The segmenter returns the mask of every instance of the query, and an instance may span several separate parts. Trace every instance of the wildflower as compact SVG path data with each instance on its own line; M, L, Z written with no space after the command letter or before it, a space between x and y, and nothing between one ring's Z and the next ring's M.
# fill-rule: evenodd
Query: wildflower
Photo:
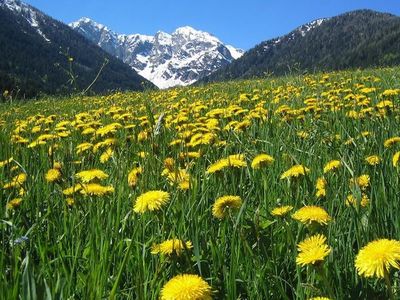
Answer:
M305 206L296 211L292 216L292 218L304 224L309 225L315 222L321 225L327 225L327 224L331 219L331 218L327 212L322 208L317 206Z
M316 188L317 192L316 193L316 197L318 198L322 198L326 196L326 189L327 181L322 177L317 179Z
M100 162L103 163L107 162L113 155L114 153L112 149L113 148L108 148L100 157Z
M381 158L379 156L375 155L373 155L366 157L365 160L369 165L373 166L377 165L381 162Z
M3 161L0 161L0 168L3 167L8 164L12 162L13 161L13 157L12 157L8 159Z
M316 263L322 262L324 259L331 251L330 247L326 243L326 237L320 234L317 234L306 239L298 244L298 250L299 252L296 261L297 264L303 266L310 264L314 265Z
M166 192L159 190L152 190L154 191L149 191L137 197L136 202L134 206L134 211L138 213L143 213L147 211L151 211L158 210L170 200L170 196L168 192Z
M282 207L277 207L272 210L271 213L273 216L282 217L284 216L292 210L294 208L291 206L280 206Z
M240 154L235 154L237 155L231 155L226 158L221 159L216 162L210 166L209 167L206 172L210 174L220 171L225 168L230 167L240 168L248 166L247 165L245 159L244 161L244 156Z
M312 298L308 299L310 300L332 300L330 298L326 297L314 297Z
M178 185L179 189L184 190L185 190L189 189L190 185L190 176L188 172L184 169L180 169L171 171L168 171L166 168L163 173L163 175L166 175L171 185L176 184Z
M12 181L8 183L3 186L4 189L7 189L15 187L21 187L24 182L26 181L27 177L28 176L24 173L20 173L11 180Z
M259 169L261 166L268 165L272 164L274 162L274 158L271 156L267 154L258 154L253 160L251 164L251 167L254 169Z
M389 271L390 267L400 269L400 241L395 240L383 239L379 239L369 243L360 250L356 257L355 262L355 266L359 275L366 277L374 277L383 278Z
M362 191L366 190L370 184L370 176L366 174L364 174L354 179L353 177L350 181L350 184L353 185L355 184L359 186Z
M174 169L175 161L172 157L167 157L164 161L164 166L167 170L172 171Z
M133 168L128 175L128 184L131 188L132 187L136 186L138 180L139 174L140 176L143 172L143 168L141 167L135 167L137 168Z
M53 168L48 170L45 176L46 181L49 182L54 182L60 180L61 176L61 173L59 169Z
M396 136L397 137L388 138L390 139L385 140L384 145L385 148L388 148L392 146L397 143L400 143L400 137Z
M82 185L81 184L77 184L73 186L63 190L63 194L66 196L70 196L74 194L76 192L80 191L82 189Z
M345 202L347 206L351 206L356 207L358 202L357 198L352 194L351 194L349 195L348 195ZM362 207L366 207L369 203L369 199L368 197L364 192L361 197L360 206Z
M169 255L169 256L173 254L179 255L184 251L193 247L191 241L183 242L182 240L176 239L171 239L163 242L159 244L153 246L151 252L153 254L158 254L160 253L164 255Z
M80 191L81 194L85 195L98 196L102 196L109 193L113 193L114 191L114 187L112 186L103 186L99 184L93 183L88 183L90 184L86 184L82 185L82 189Z
M9 209L15 209L20 206L22 202L22 198L16 198L12 200L7 203L6 208Z
M341 161L339 160L331 160L333 161L329 161L324 167L323 172L326 173L330 172L331 171L336 171L340 166L341 168Z
M67 198L66 201L67 205L71 207L72 206L75 204L75 200L72 198Z
M93 146L93 144L86 142L84 143L82 143L77 146L76 146L75 150L76 148L76 154L79 154L91 149Z
M82 171L74 175L74 176L81 180L80 181L84 183L88 183L96 179L101 180L108 178L108 175L104 172L102 170L96 169L93 169L89 170Z
M226 214L229 209L238 209L242 205L242 201L240 197L241 196L233 196L229 195L227 196L223 196L216 199L214 204L212 208L212 212L213 216L220 219L224 218Z
M400 158L400 151L396 152L393 156L392 161L394 167L395 167L399 166Z
M310 172L310 169L302 165L295 165L286 171L281 175L280 179L291 178L293 177L296 178L300 177L300 175L305 175Z
M160 299L163 300L211 300L211 288L206 281L205 281L200 277L196 275L188 274L182 274L174 277L165 284L162 289Z

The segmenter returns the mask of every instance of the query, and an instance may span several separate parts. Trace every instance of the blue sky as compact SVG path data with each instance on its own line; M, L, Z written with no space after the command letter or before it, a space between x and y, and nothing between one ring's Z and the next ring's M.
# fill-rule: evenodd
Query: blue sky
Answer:
M24 0L28 3L38 8L53 17L66 23L72 22L82 17L89 17L119 33L137 33L153 35L159 30L171 32L178 27L188 25L198 29L212 33L224 42L246 50L265 40L279 36L289 32L300 25L318 18L332 16L355 9L368 8L384 12L389 12L400 16L400 0L278 0L204 0L200 1L182 0L140 0L117 0L113 1L99 0Z

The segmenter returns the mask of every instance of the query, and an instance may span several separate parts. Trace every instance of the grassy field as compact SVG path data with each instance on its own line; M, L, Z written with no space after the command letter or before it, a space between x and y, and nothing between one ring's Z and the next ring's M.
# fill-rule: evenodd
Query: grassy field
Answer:
M397 68L226 83L145 93L117 93L109 96L43 100L34 102L0 105L0 216L0 299L170 299L178 287L194 290L196 285L165 286L169 280L180 274L196 274L205 286L199 297L177 299L236 299L309 299L317 296L335 299L400 299L400 272L395 268L385 267L381 277L376 271L368 277L355 267L356 254L369 243L378 239L400 240L400 234L400 82ZM393 265L400 261L400 246L394 244ZM306 245L312 237L320 239L311 248Z

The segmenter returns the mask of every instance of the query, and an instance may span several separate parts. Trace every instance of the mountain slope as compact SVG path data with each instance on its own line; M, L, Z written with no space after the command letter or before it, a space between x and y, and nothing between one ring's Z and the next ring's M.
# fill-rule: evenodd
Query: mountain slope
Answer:
M188 26L179 28L171 34L160 31L153 36L149 36L137 34L126 35L124 34L118 34L109 29L105 26L87 18L83 18L70 24L72 28L87 38L101 47L106 51L128 64L140 74L161 88L190 84L222 67L227 65L239 57L243 54L243 50L237 49L230 45L226 45L209 33L196 30Z
M131 68L88 41L66 25L51 18L31 6L16 0L0 0L0 91L8 90L14 93L18 92L20 97L33 97L39 93L50 94L61 94L73 91L80 91L88 87L95 78L104 62L108 59L108 63L104 68L91 90L95 92L103 92L116 89L131 90L143 90L142 82L152 87L152 84L134 72ZM74 84L69 71L71 65L73 76L77 77Z
M367 10L358 10L327 19L320 19L304 25L296 29L287 35L264 42L249 50L239 59L227 66L202 79L201 82L209 82L243 78L259 77L268 74L282 75L288 73L322 71L352 68L361 68L377 66L395 65L400 63L400 18L394 15Z

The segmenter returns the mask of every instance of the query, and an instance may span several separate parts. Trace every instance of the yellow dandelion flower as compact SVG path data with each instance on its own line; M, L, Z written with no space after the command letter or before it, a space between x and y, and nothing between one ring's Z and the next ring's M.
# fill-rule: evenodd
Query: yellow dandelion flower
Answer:
M354 185L355 184L359 186L361 190L365 190L369 187L370 183L370 176L366 174L364 174L360 176L354 179L355 178L350 179L350 185Z
M167 170L172 171L174 169L175 161L172 157L167 157L164 161L164 166Z
M384 147L388 148L392 146L397 143L400 143L400 137L396 136L397 137L388 138L390 139L385 140L384 145Z
M54 169L49 169L45 175L45 178L47 182L55 182L61 179L61 173L59 169L53 168Z
M346 205L349 206L357 207L357 203L359 202L361 207L365 207L369 204L369 200L368 196L364 193L363 193L360 201L352 194L348 195L345 202Z
M236 196L226 195L228 196L223 196L216 199L214 204L212 208L212 213L214 217L221 219L225 217L229 209L238 209L242 205L242 201L240 197L241 196Z
M114 191L114 187L112 186L103 186L99 184L94 183L91 183L87 184L83 184L80 193L84 195L97 196L102 196L106 194L113 193Z
M333 161L329 161L324 167L323 172L326 173L331 172L329 171L334 171L341 167L341 165L342 165L340 160L331 160Z
M160 299L163 300L211 300L212 298L211 294L212 294L211 288L207 282L200 277L196 275L190 274L182 274L174 277L166 283L163 287L161 291Z
M100 162L104 164L105 163L112 157L114 153L112 149L113 148L108 148L105 152L101 154L100 158Z
M22 202L22 198L16 198L12 200L7 203L6 208L9 209L15 209L20 206Z
M137 213L143 213L147 211L151 211L158 210L170 200L170 193L159 190L155 190L153 191L149 191L137 197L134 207L134 211Z
M315 206L305 206L296 211L292 216L292 218L304 224L309 225L315 222L321 225L327 225L331 218L327 212L321 207Z
M400 165L400 151L396 152L393 156L392 161L393 166L396 167Z
M179 189L184 190L186 190L190 188L190 176L188 172L184 169L179 169L170 171L166 168L163 172L163 175L166 175L171 185L176 184L178 185Z
M330 298L326 297L312 297L314 298L309 298L309 300L332 300Z
M280 206L282 207L277 207L272 210L271 213L273 216L282 217L284 216L292 210L294 208L291 206Z
M325 178L322 177L317 179L316 188L316 197L318 198L322 198L326 196L326 192L327 180L326 182Z
M174 254L179 256L183 251L190 249L193 247L191 241L189 241L185 242L179 239L171 239L163 242L159 244L153 245L152 248L151 253L154 254L161 254L170 256Z
M366 156L365 160L369 165L373 166L377 165L381 162L381 158L377 155L372 155L367 157Z
M3 186L4 189L7 189L17 187L21 187L26 180L27 179L27 175L24 173L20 173L11 180L12 181L8 183Z
M84 142L86 143L82 143L77 146L76 146L75 150L76 148L76 154L79 154L91 149L92 149L93 145L92 143Z
M72 198L67 198L66 201L67 205L71 207L72 206L75 204L75 200Z
M258 154L253 160L251 164L251 167L254 169L258 169L262 166L266 166L271 164L274 162L274 158L271 156L267 154Z
M70 196L74 194L76 192L80 191L82 189L82 185L81 184L77 184L73 186L63 190L63 194L66 196Z
M326 237L320 234L317 234L306 239L298 244L298 249L299 253L296 259L296 264L303 266L310 264L314 265L314 264L322 262L325 258L331 252L331 248L326 244Z
M108 178L108 175L104 172L102 170L96 169L92 169L90 170L86 170L75 174L75 177L79 179L80 181L84 183L88 183L96 179L101 180Z
M206 172L206 173L210 174L218 172L225 168L229 166L229 164L227 160L225 159L221 159L209 166Z
M8 159L3 161L0 161L0 168L5 166L13 161L13 157L12 157Z
M295 165L286 171L281 175L280 179L291 178L297 178L303 175L303 176L310 172L310 169L302 165Z
M206 173L211 174L222 170L225 168L230 167L239 168L246 167L247 165L246 161L244 159L244 155L240 154L234 154L236 155L231 155L226 158L221 159L209 166L206 172Z
M390 266L396 269L400 269L400 241L395 240L383 239L379 239L369 243L360 250L356 257L355 262L355 266L359 275L366 277L373 277L382 278L386 275L384 274L389 272Z
M143 168L141 167L135 167L137 168L133 168L128 175L128 185L131 187L135 187L137 184L139 176L143 173Z

